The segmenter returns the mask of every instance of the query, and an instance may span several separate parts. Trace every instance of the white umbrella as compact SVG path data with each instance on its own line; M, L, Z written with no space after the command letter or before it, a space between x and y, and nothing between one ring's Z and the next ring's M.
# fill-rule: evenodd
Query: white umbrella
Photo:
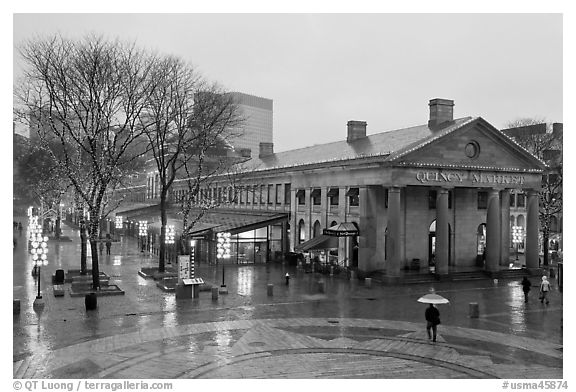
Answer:
M439 295L435 294L426 294L418 299L417 301L422 303L433 304L448 304L449 300Z

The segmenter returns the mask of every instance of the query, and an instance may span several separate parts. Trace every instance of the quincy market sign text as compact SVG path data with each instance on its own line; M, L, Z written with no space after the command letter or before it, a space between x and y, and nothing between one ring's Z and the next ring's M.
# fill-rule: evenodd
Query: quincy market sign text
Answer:
M416 179L421 183L461 183L471 181L472 184L478 183L481 184L512 184L523 185L525 181L524 175L503 174L471 172L465 173L467 172L427 171L418 171L416 174Z

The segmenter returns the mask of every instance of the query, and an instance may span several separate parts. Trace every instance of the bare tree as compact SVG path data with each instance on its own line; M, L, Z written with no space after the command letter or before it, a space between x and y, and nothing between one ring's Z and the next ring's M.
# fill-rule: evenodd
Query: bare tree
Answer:
M542 161L546 163L548 168L543 174L542 185L539 191L539 213L540 229L542 234L543 264L549 265L549 241L551 233L551 224L554 216L561 213L563 209L563 162L562 158L563 146L562 131L555 131L552 125L545 126L545 120L540 118L522 118L507 124L508 129L503 131L513 137L516 142ZM542 125L542 131L537 130L538 125Z
M236 132L242 120L238 113L238 108L231 95L225 93L216 85L203 81L193 68L177 58L167 57L156 63L153 74L157 86L153 94L149 96L146 109L141 118L155 165L160 206L161 224L159 250L159 272L165 272L165 265L168 199L170 189L180 174L188 178L192 172L195 178L199 175L209 178L223 168L222 161L218 166L219 170L212 167L208 171L204 165L207 159L217 157L218 153L210 158L206 157L217 150L221 152L222 145ZM185 213L184 220L189 216Z
M184 250L184 241L193 231L195 226L208 211L235 201L237 196L237 184L241 179L241 163L247 159L238 156L229 142L240 134L240 129L245 119L238 113L238 108L231 94L223 93L216 85L202 87L195 95L194 116L190 119L189 126L192 133L191 142L182 155L184 180L186 184L186 193L181 201L182 225L181 249ZM209 189L216 185L220 190L220 194L213 195L202 194L201 189Z
M168 193L178 173L184 164L182 154L190 145L192 138L190 127L188 126L189 118L193 115L194 95L196 84L200 82L195 70L176 57L166 57L155 64L153 76L157 81L157 89L149 96L145 111L140 119L148 140L158 180L161 220L159 258L159 272L165 272L165 256L166 250L165 241L167 226Z
M89 211L88 229L92 256L93 290L100 287L97 249L99 233L99 222L103 215L103 205L106 193L117 187L126 167L139 155L145 152L146 142L141 136L144 131L137 121L151 92L155 86L155 80L149 75L155 59L131 45L91 35L79 40L72 40L59 36L29 40L18 47L25 66L24 76L15 92L15 113L20 119L29 123L33 131L37 133L45 149L65 175L79 198ZM51 148L54 142L59 144L59 149Z

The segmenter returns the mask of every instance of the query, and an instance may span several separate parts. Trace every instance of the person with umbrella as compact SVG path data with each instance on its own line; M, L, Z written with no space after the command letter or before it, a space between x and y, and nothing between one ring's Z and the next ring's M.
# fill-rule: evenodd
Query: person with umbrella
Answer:
M449 300L439 295L435 294L428 294L418 299L418 302L424 303L428 303L429 305L425 312L425 318L427 322L426 328L429 340L430 338L434 342L436 342L437 332L437 327L440 323L440 313L438 309L433 305L438 304L444 304L449 303Z
M425 312L425 318L427 322L426 331L427 329L428 338L435 342L436 342L437 330L437 325L440 324L440 314L438 309L434 306L431 302ZM432 336L431 333L431 328L432 330Z

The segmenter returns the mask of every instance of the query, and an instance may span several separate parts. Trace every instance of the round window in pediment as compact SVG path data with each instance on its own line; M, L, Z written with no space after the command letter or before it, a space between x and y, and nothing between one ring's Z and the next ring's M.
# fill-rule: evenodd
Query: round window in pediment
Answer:
M467 157L472 159L478 157L478 156L480 152L480 147L477 141L472 141L468 143L467 143L465 147L465 153Z

